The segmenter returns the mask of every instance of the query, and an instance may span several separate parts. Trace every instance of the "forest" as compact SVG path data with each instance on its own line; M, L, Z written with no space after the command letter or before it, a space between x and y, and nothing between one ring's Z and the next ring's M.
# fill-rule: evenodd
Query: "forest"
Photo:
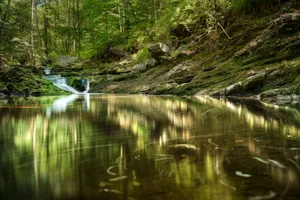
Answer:
M229 95L260 94L267 91L266 97L272 95L275 88L277 94L290 94L300 92L297 82L293 82L297 77L294 72L298 70L299 46L299 2L294 0L158 0L13 0L0 0L0 53L1 77L0 86L2 94L19 93L25 89L29 94L50 95L54 92L47 82L40 78L45 67L52 67L52 70L68 77L68 83L75 88L79 78L88 78L91 82L91 91L96 92L165 94L190 95L199 94L220 95ZM35 85L26 79L29 72L41 84ZM56 61L63 58L76 60L66 66ZM8 72L17 65L23 67L17 72ZM252 82L244 79L250 76L258 76ZM21 76L25 80L15 80L12 76ZM19 86L13 84L15 81Z

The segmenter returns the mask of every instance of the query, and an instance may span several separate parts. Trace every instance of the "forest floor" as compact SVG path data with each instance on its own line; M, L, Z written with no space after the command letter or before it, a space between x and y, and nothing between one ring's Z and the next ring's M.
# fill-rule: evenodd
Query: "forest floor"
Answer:
M265 97L273 97L277 95L283 95L300 94L300 3L287 2L275 8L271 11L257 15L243 15L235 19L226 29L229 39L222 31L216 32L204 33L200 30L187 37L176 37L177 47L171 54L159 58L155 64L141 63L136 63L128 56L109 63L86 61L78 62L73 65L53 67L54 73L69 77L88 77L91 82L91 92L120 93L165 94L177 95L251 96L260 94ZM15 66L11 69L0 68L0 93L28 93L34 95L46 95L61 94L58 90L41 78L43 72L42 67L21 67Z

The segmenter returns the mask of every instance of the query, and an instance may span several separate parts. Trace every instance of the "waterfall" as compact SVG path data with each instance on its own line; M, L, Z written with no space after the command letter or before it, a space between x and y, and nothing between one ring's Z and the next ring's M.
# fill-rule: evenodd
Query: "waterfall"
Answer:
M52 68L47 67L47 68L44 69L43 71L44 71L46 75L50 75L51 71Z
M85 85L85 91L81 92L72 87L67 84L67 80L65 77L61 77L61 75L50 75L51 71L51 68L45 68L44 71L47 76L43 76L43 78L52 82L53 84L53 85L62 90L70 92L74 94L87 94L90 88L90 84L88 79L81 80L84 87Z

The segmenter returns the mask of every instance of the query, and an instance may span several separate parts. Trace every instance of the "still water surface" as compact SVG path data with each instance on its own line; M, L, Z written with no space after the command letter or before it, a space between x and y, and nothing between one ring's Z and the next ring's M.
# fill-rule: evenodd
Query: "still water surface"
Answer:
M64 97L49 97L21 99L9 103L5 100L0 100L0 199L156 199L187 200L192 199L215 200L248 199L252 200L269 199L300 199L300 110L298 105L284 106L276 106L254 101L221 101L209 98L187 98L132 95L90 95L80 96L73 95Z

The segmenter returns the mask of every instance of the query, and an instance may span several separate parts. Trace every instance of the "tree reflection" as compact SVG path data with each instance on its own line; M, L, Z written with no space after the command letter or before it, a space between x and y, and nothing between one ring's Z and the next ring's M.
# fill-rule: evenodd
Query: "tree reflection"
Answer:
M77 96L74 95L57 99L37 98L16 101L14 105L8 105L2 101L0 105L0 158L1 166L0 187L1 197L15 199L19 197L59 199L70 198L108 198L115 199L132 198L143 199L148 196L160 199L194 199L198 198L209 199L240 199L246 197L263 195L268 191L272 191L281 196L298 195L299 155L297 150L300 146L298 140L300 120L297 108L273 106L254 101L222 101L210 98L186 98L131 95L120 96L116 95ZM237 176L236 171L252 175L251 179ZM282 170L277 162L287 167Z

